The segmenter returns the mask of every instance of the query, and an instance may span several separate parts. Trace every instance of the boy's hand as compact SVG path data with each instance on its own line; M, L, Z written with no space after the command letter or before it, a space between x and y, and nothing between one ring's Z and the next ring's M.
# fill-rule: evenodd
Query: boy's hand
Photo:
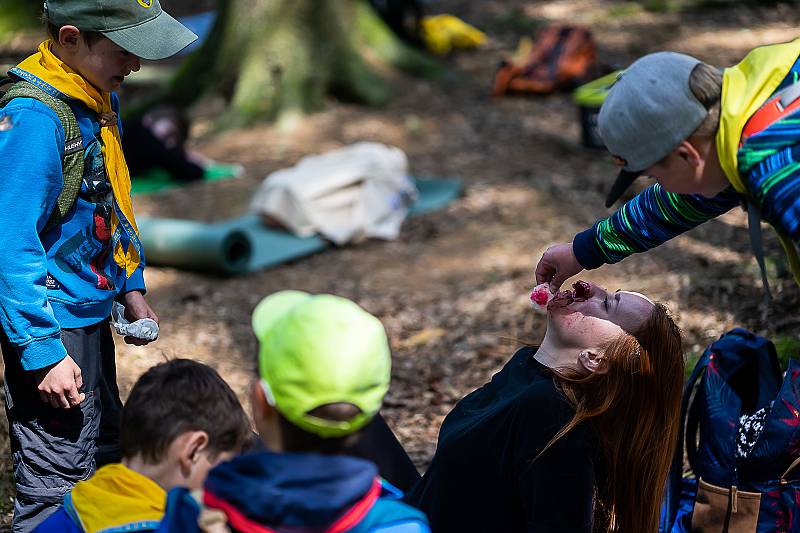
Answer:
M551 292L557 291L564 282L569 278L581 272L583 268L575 257L571 243L552 245L546 250L536 266L535 273L537 284L545 283L549 283Z
M34 371L38 391L43 402L48 403L53 407L67 409L77 406L85 399L85 394L78 391L83 384L80 368L68 354L64 359L53 365Z
M142 293L138 291L133 291L125 294L124 298L125 302L125 318L131 322L144 318L149 318L153 320L158 324L159 318L147 303ZM148 344L150 341L129 336L125 336L124 341L128 344L142 346Z

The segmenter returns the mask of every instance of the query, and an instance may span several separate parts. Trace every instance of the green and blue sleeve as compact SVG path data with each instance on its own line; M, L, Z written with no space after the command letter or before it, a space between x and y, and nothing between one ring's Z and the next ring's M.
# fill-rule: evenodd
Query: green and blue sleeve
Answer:
M679 235L740 205L740 197L731 186L713 198L667 192L657 182L626 203L614 214L597 222L590 228L576 235L573 241L573 250L578 261L586 269L593 269L605 264L616 263L632 254L647 251Z

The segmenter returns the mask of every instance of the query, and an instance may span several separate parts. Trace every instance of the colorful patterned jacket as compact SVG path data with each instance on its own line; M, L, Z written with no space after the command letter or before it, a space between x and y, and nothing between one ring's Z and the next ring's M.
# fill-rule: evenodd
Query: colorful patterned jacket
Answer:
M672 533L687 533L692 530L693 515L697 510L698 477L736 504L738 498L745 515L743 498L753 500L753 496L739 493L759 493L754 518L754 533L791 532L800 531L800 470L795 462L800 454L800 391L797 386L800 375L800 362L791 358L786 373L782 373L774 345L766 339L738 327L726 333L708 347L699 360L685 388L681 412L682 439L673 460L660 531ZM758 434L749 436L749 446L742 447L742 416L759 412L767 412L759 422ZM682 477L685 456L695 478ZM699 498L724 515L727 510L704 498Z
M586 270L617 262L630 255L651 249L686 231L718 216L741 204L745 197L733 185L713 198L667 192L657 182L626 203L610 217L597 222L590 228L576 235L573 241L573 250L578 261ZM760 209L762 218L795 243L800 243L800 112L794 112L774 123L759 133L748 138L741 146L733 148L738 166L732 165L746 187L750 201L755 201ZM800 80L800 61L794 53L791 66L776 88L769 92L768 96ZM717 144L733 142L729 131L724 139L718 134ZM731 164L722 164L728 175ZM771 47L757 49L762 54ZM742 125L750 115L740 118ZM723 92L723 109L726 97Z

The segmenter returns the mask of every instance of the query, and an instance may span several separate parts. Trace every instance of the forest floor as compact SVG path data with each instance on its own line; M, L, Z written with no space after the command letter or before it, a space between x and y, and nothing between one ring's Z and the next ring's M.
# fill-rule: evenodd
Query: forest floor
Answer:
M397 145L407 153L414 173L420 176L457 176L465 182L465 195L440 212L409 219L395 242L373 241L335 249L267 271L227 278L156 267L147 268L148 300L161 318L160 340L146 347L129 347L117 339L119 384L124 397L139 375L155 363L177 357L198 359L215 367L246 403L257 345L248 325L251 310L264 295L286 288L333 293L350 298L381 319L388 332L394 356L393 381L382 412L421 470L434 454L440 421L460 398L489 379L513 353L519 341L538 342L544 331L544 315L532 313L528 301L535 263L548 245L567 241L608 212L602 203L616 169L605 152L581 147L578 111L568 92L541 97L489 97L497 62L513 53L519 37L549 23L585 24L592 29L602 63L623 67L644 53L666 49L689 53L717 66L733 65L752 47L796 38L799 8L779 4L764 8L731 1L723 8L649 12L635 4L598 0L519 1L515 0L440 0L427 3L429 13L450 12L488 32L489 42L478 50L458 53L445 59L450 75L438 82L395 76L396 96L385 108L375 109L331 101L327 109L306 119L290 133L265 125L211 135L200 110L193 130L192 147L217 160L244 164L245 176L231 181L201 184L135 199L137 213L212 221L243 213L255 188L268 173L293 164L301 157L365 140ZM758 269L751 255L744 213L737 209L646 254L581 275L606 287L640 291L667 305L683 330L686 353L691 357L728 329L739 325L778 340L782 352L800 357L800 291L787 276L773 277L774 304L765 308ZM779 257L778 244L767 231L768 257ZM6 509L13 490L6 484L0 498Z

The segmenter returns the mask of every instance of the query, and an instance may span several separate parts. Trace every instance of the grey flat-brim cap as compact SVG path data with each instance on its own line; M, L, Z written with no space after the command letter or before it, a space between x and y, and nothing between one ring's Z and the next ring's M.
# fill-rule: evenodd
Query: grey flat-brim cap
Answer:
M689 76L700 60L687 55L671 52L658 52L640 58L621 74L610 90L601 107L598 119L599 134L608 150L623 167L606 200L607 207L614 203L630 184L646 169L663 159L681 142L689 137L707 116L707 108L694 96L689 87Z
M157 60L169 57L177 53L197 39L195 34L163 10L158 0L46 0L44 7L47 20L58 27L65 25L74 25L82 31L97 31L125 50L145 60Z
M159 60L175 55L197 39L195 34L163 10L160 11L156 16L144 22L124 28L100 32L122 48L145 60Z

